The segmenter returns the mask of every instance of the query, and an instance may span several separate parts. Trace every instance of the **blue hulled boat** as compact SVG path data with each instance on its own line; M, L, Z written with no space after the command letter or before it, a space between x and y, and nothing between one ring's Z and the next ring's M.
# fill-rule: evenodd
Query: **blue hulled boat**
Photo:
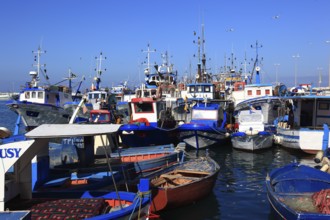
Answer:
M329 203L327 203L327 194L329 194L330 184L330 174L328 173L312 167L295 163L292 163L283 167L275 169L269 173L266 179L266 183L268 199L274 211L280 218L289 220L298 219L330 219L330 213L325 210L329 210ZM328 213L324 214L324 212Z

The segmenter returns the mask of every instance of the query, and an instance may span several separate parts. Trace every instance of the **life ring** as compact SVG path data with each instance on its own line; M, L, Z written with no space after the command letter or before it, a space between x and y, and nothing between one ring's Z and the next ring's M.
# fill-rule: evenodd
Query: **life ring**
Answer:
M130 124L139 123L145 123L146 126L150 126L150 124L148 120L149 119L143 118L139 118L135 120L132 120L131 119Z

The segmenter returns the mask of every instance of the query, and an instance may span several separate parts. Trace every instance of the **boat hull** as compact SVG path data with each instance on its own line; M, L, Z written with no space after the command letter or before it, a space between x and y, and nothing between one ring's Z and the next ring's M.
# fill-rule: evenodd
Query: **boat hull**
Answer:
M70 115L63 108L48 104L40 104L36 103L26 102L13 101L13 102L6 105L13 111L20 115L22 118L24 125L29 128L33 128L38 126L42 124L64 124L69 122L69 119Z
M322 146L323 142L321 141L323 138L324 133L324 129L312 129L308 128L296 129L280 128L280 126L277 130L277 133L274 138L276 144L278 144L286 148L298 150L301 150L307 153L314 154L315 154L319 151L322 150ZM320 141L314 141L316 140L320 140Z
M151 211L154 212L175 208L187 205L200 200L210 194L212 191L220 169L216 162L209 158L207 160L194 162L188 161L187 164L187 169L183 166L176 166L173 170L172 174L178 173L182 173L184 177L179 177L178 180L179 182L187 178L189 182L184 182L176 186L166 187L152 187L152 198ZM185 171L188 173L192 173L197 176L203 173L203 175L208 171L205 169L211 169L207 175L196 178L192 177L185 177ZM198 166L208 166L208 168L203 167L205 171L198 171ZM162 178L161 174L158 178ZM193 166L195 168L189 167L189 166ZM153 180L150 181L153 183ZM190 163L192 164L188 165Z
M152 126L148 126L141 124L125 124L120 127L118 132L120 136L123 146L132 147L138 147L158 145L171 144L175 145L179 143L179 134L174 127L174 129L163 129L156 127Z
M322 214L317 208L311 197L316 193L324 189L330 189L330 175L315 168L297 164L298 163L293 163L274 170L266 177L266 189L269 202L274 212L280 217L287 220L300 219L330 219L330 214Z
M229 135L224 129L219 129L212 128L208 126L202 126L191 124L184 124L186 125L181 125L179 129L180 131L180 140L185 142L188 146L198 149L202 149L215 144L220 143L225 140L228 139Z
M239 149L241 150L254 151L269 148L273 146L273 135L269 133L252 135L248 135L242 132L239 132L232 135L231 140L233 148Z

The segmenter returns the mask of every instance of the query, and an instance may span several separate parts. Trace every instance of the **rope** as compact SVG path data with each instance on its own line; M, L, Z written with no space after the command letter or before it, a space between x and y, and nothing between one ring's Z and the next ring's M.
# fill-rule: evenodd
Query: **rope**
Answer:
M134 213L137 206L138 205L139 205L138 214L138 220L140 219L141 211L142 207L142 203L143 199L142 198L146 197L144 196L149 196L149 198L151 194L151 190L148 191L144 192L142 192L138 191L136 194L135 198L134 198L133 202L137 200L138 200L135 204L132 212L129 219L132 219ZM151 198L150 201L151 203Z

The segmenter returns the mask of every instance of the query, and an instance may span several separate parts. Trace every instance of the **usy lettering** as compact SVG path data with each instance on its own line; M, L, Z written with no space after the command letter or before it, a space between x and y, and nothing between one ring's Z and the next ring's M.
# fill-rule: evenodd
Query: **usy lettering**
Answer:
M0 147L0 158L18 158L19 156L19 154L21 150L21 148L10 148L6 149L6 148L1 149Z

